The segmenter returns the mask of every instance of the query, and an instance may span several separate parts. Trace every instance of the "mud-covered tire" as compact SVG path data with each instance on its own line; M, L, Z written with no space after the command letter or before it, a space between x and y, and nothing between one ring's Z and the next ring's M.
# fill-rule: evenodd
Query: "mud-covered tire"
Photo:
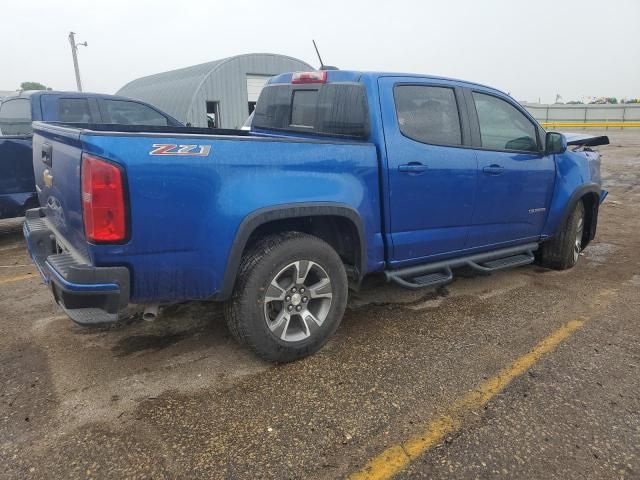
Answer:
M331 246L319 238L299 232L289 232L268 236L258 242L243 256L232 296L224 305L225 318L230 332L238 342L248 347L264 360L281 363L289 362L312 354L319 350L336 330L341 322L346 307L348 292L348 283L344 266L339 256ZM302 275L303 268L308 268L306 278L321 278L312 287L328 281L323 293L317 288L313 290L313 296L322 298L314 298L298 295L291 295L291 289L297 285L304 290L305 283L296 284L295 276ZM289 320L284 328L278 319L288 316ZM281 295L280 289L286 293L282 300L270 300ZM296 314L297 307L306 308L300 313ZM292 284L288 286L288 275L291 275ZM292 314L287 314L286 310L290 305ZM301 318L305 312L312 315ZM323 321L318 325L318 320L322 315ZM314 307L321 313L313 312Z
M585 216L585 210L583 202L579 200L573 212L569 215L564 224L556 235L541 245L538 257L539 264L544 267L559 270L563 270L571 268L577 263L582 246L584 232Z

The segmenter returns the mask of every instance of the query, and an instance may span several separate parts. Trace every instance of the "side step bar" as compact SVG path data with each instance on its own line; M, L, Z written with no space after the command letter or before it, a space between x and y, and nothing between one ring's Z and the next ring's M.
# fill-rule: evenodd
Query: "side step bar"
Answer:
M456 258L420 265L385 271L385 276L388 282L393 282L403 287L411 289L417 289L442 285L450 282L453 278L452 269L466 266L485 273L530 264L534 261L534 251L538 249L538 243L529 244Z

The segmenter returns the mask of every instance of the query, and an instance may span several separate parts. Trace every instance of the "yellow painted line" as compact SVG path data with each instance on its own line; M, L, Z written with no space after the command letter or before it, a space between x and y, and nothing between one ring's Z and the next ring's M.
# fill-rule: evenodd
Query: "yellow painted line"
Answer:
M30 278L34 278L34 274L32 272L31 274L27 274L10 277L8 278L0 279L0 284L4 284L16 282Z
M524 373L545 354L553 350L563 341L584 324L585 320L577 319L567 323L537 344L531 351L515 360L510 366L502 370L498 374L484 382L476 389L469 392L451 406L447 413L429 422L423 431L401 443L391 446L368 462L363 469L350 475L349 480L382 480L391 478L407 467L410 462L438 443L447 435L461 428L464 416L472 411L480 409L515 379Z
M543 127L588 127L611 128L640 128L640 122L635 121L621 122L623 121L600 122L582 122L560 121L553 121L549 122L542 122Z

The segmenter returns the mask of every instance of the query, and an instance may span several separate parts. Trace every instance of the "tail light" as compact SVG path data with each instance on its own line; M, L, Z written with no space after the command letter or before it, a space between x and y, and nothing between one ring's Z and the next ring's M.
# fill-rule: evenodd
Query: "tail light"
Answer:
M85 233L88 240L98 243L115 243L124 241L127 237L127 214L125 204L125 198L123 172L117 165L88 154L83 154L82 158L81 173L82 197L83 214Z
M327 71L313 71L309 72L297 72L293 73L291 84L303 84L322 83L326 83L327 77Z

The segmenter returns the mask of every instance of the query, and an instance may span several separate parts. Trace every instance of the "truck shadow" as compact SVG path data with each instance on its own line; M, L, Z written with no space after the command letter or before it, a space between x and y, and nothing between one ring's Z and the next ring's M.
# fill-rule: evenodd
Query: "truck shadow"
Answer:
M110 328L120 338L112 345L111 350L115 357L124 357L136 354L157 352L176 345L186 340L202 337L215 340L216 342L227 343L229 336L225 326L220 305L210 302L189 302L167 307L161 311L161 316L155 321L150 323L142 320L141 314L137 313L118 325Z
M169 347L185 339L190 334L187 332L179 332L163 335L153 335L145 334L135 335L128 337L124 337L111 349L116 357L122 357L145 351L158 351Z

